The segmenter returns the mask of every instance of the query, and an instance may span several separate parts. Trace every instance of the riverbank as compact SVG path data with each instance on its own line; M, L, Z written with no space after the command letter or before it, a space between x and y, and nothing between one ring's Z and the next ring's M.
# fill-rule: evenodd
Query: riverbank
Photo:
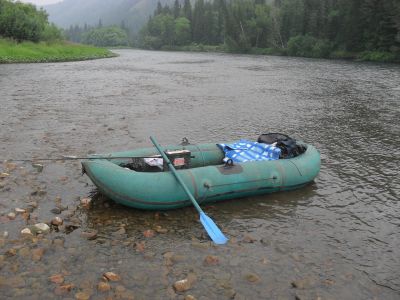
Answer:
M77 44L61 41L49 43L43 42L38 43L26 42L18 43L12 40L0 39L0 63L37 63L52 62L75 61L87 60L112 57L117 55L105 48L98 48L90 46Z
M339 51L332 51L324 55L320 55L313 53L304 53L303 50L301 54L293 53L294 54L289 53L288 49L276 48L252 48L247 51L232 51L225 45L206 45L193 43L193 44L182 46L163 46L160 50L171 51L202 52L229 53L234 53L258 55L269 55L278 56L299 57L314 58L337 59L342 59L358 61L365 61L389 63L400 63L400 54L397 55L391 52L369 51L357 52Z

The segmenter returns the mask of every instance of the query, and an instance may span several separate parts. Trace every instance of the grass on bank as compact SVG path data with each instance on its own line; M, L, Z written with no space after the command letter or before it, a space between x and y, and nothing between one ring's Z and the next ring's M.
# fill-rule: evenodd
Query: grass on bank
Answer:
M53 62L74 61L96 59L117 56L107 49L94 47L85 45L75 44L63 41L51 42L50 43L44 42L37 43L29 42L25 42L17 43L16 41L5 39L0 39L0 63L34 63Z

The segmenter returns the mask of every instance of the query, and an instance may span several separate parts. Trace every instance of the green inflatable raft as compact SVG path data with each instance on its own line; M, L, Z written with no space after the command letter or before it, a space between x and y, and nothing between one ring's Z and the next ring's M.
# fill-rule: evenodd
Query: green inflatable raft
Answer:
M223 163L224 153L216 144L205 144L178 146L167 146L168 151L181 168L177 170L180 176L199 204L257 195L300 188L313 181L320 171L320 156L318 150L311 145L303 144L307 149L304 153L294 158L265 161L255 161L228 165ZM173 209L193 205L183 189L170 171L156 167L146 167L143 161L143 157L157 157L159 153L156 148L143 148L131 151L119 152L106 155L93 155L90 160L82 162L83 170L102 193L116 202L124 205L141 209L156 210Z

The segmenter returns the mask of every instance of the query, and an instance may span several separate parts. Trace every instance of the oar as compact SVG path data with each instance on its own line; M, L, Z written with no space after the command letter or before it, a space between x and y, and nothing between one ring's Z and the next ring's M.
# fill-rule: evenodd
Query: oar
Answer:
M200 215L200 220L203 226L212 240L217 244L225 244L228 240L214 222L211 218L206 215L200 207L195 199L181 178L171 162L161 147L153 137L149 137L154 145L167 163L169 167L176 179L182 187L186 193Z

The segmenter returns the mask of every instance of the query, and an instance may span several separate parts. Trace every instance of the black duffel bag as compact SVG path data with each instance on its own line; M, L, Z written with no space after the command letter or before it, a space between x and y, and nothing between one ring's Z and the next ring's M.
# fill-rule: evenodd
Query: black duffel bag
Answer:
M280 158L290 158L295 157L305 152L306 149L304 145L297 144L296 140L292 138L287 135L279 133L269 133L265 134L261 134L256 142L268 144L272 144L276 143L276 146L281 149L281 153Z

